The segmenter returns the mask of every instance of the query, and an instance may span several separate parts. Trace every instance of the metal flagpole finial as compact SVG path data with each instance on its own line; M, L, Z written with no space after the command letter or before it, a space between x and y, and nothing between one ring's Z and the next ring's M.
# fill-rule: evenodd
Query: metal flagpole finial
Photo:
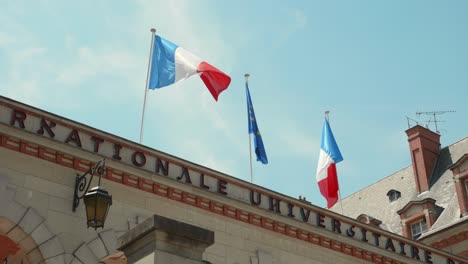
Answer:
M153 34L154 32L155 34L156 30L155 28L151 28L150 30Z
M328 110L326 111L325 112L325 116L328 121L329 119L329 115L330 111Z
M246 73L245 75L244 73L245 80L248 81L248 79L250 76L250 74Z

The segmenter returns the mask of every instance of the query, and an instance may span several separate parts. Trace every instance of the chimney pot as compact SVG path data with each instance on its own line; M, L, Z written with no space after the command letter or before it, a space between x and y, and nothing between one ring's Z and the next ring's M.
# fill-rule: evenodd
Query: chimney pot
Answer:
M438 156L440 152L440 135L430 130L419 125L417 125L405 131L408 137L413 169L417 191L420 193L429 189L430 178Z

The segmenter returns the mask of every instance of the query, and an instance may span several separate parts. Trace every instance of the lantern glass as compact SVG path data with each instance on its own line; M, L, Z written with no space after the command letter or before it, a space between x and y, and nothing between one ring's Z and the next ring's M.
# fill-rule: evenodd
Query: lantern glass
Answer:
M84 202L86 209L87 219L87 223L88 227L94 227L95 229L99 228L103 228L110 206L112 203L112 196L105 190L102 187L98 186L93 188L85 194L84 198Z

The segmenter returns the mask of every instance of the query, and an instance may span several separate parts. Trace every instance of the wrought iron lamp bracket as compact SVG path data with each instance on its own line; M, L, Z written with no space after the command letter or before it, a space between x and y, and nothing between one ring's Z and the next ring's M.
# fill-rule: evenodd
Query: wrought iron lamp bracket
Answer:
M102 174L104 174L105 170L105 159L100 161L93 167L92 167L82 175L78 174L77 175L75 181L75 187L73 201L73 212L75 212L79 204L79 200L83 198L88 191L93 178L96 172L98 172L97 173L99 177L98 187L100 184ZM90 175L89 182L86 176Z

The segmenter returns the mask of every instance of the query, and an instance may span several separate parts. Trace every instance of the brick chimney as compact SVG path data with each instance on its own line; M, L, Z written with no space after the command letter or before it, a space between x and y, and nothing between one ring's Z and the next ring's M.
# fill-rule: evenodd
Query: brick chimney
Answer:
M440 151L440 135L430 130L419 125L417 125L407 130L406 132L408 139L410 149L415 180L417 191L420 193L429 189L429 182L436 161Z

